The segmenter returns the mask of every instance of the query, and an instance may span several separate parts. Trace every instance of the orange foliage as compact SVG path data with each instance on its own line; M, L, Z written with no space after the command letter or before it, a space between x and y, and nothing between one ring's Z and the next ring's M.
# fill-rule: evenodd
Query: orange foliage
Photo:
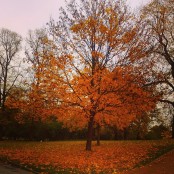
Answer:
M127 127L136 117L140 116L145 112L152 110L155 106L156 98L152 94L152 93L146 90L141 87L141 82L137 80L137 77L131 74L131 70L126 70L121 68L117 68L112 72L105 70L100 71L91 77L90 73L86 68L83 72L83 76L75 76L71 82L71 86L73 86L73 92L69 88L70 93L64 93L63 102L61 106L66 112L62 113L58 118L67 125L70 129L77 128L82 128L87 124L90 117L90 111L95 107L95 123L102 125L106 125L104 124L115 126L122 128ZM93 80L96 85L93 87L91 87L91 80ZM143 78L140 79L143 80ZM93 103L90 102L93 101Z

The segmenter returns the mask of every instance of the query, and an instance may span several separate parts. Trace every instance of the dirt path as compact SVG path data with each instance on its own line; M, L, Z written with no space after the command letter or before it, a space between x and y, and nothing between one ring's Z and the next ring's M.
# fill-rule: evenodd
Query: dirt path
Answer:
M174 174L174 150L171 151L157 159L148 165L128 172L125 172L125 174Z
M0 163L0 174L34 174L31 172L27 171L17 168L14 167L8 164L6 164Z

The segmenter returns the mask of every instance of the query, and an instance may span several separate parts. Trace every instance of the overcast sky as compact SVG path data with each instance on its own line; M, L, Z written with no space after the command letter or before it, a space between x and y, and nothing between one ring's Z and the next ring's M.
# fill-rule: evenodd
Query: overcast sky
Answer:
M18 33L24 37L25 37L29 29L33 30L37 28L43 27L49 21L50 17L56 18L59 14L58 9L65 4L64 0L0 0L0 28L7 28ZM134 9L144 4L150 0L128 0L130 6Z

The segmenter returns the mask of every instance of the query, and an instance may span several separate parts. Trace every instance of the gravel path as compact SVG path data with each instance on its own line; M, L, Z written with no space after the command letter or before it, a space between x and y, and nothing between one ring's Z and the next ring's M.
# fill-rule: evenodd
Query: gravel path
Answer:
M146 166L144 166L140 168L138 168L128 172L125 172L125 174L174 174L174 150L171 151L164 155L160 157L148 165Z

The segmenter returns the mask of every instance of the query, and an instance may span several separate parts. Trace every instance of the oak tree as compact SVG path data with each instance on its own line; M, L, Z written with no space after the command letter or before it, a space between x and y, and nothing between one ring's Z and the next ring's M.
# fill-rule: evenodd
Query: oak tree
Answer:
M110 1L108 0L96 1L88 0L82 0L78 2L74 0L68 4L66 9L61 8L60 19L55 23L52 19L49 24L50 32L57 44L57 48L60 54L58 59L61 64L59 67L62 71L61 81L64 91L61 96L61 107L63 111L60 118L66 125L73 126L84 127L86 124L88 129L87 136L86 150L91 150L91 145L93 134L93 128L95 124L99 125L106 124L113 124L119 127L124 127L139 115L140 112L148 111L153 108L151 92L143 89L141 83L143 82L143 78L138 78L134 75L142 74L138 71L138 65L142 64L142 60L146 55L146 51L144 48L144 43L140 38L139 40L140 32L138 27L134 21L134 17L129 11L123 1L119 0Z

